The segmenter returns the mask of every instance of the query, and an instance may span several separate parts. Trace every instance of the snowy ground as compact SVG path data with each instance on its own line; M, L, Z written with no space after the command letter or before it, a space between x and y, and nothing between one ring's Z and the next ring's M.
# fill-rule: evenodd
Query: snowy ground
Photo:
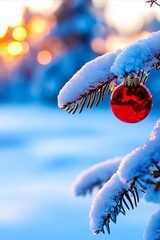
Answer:
M25 106L5 105L1 105L0 108L0 236L1 240L60 240L64 239L89 240L97 239L95 240L107 239L111 240L122 239L129 240L142 239L142 234L144 229L147 224L151 214L155 212L158 207L148 203L140 204L136 210L128 212L126 217L119 216L117 225L112 224L111 231L111 236L105 235L93 236L89 228L89 220L88 215L92 198L88 197L84 199L74 197L72 191L72 184L77 175L84 169L94 164L112 157L124 155L145 142L151 131L158 117L150 115L147 119L140 123L133 125L123 123L119 121L107 110L88 110L80 115L69 115L64 111L55 108L32 105Z

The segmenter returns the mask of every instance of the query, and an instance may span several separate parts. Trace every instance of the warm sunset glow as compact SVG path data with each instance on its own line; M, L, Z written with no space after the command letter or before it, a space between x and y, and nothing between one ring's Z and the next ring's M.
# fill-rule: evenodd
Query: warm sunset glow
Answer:
M118 1L108 0L107 2L106 13L105 11L106 20L112 25L122 32L127 33L133 33L131 32L140 30L144 23L144 19L150 20L156 13L157 9L159 10L159 8L153 8L155 7L150 8L149 5L145 3L145 0L138 0L140 1L130 0L128 1L124 0Z
M144 31L136 35L135 33L135 35L130 37L131 38L127 37L129 38L113 35L111 35L107 38L106 43L106 50L110 52L111 51L115 51L117 49L121 49L132 43L141 39L143 39L147 37L148 37L149 33L150 32Z
M30 25L31 33L36 34L40 34L45 33L49 31L49 27L48 24L45 19L40 18L37 18L33 19Z
M6 37L4 36L6 35L8 28L8 26L4 25L3 25L1 26L0 27L0 38Z
M106 0L93 0L96 6L100 7L106 5L106 10L105 14L107 21L118 28L122 31L126 31L131 32L134 28L138 30L143 23L144 16L147 16L147 20L155 15L160 19L159 11L159 7L154 7L150 8L148 4L145 4L145 0L141 0L137 1L133 0L125 1L127 0L123 0L117 1L109 0L105 4ZM25 0L21 1L17 0L0 0L0 21L1 29L5 29L9 26L16 26L20 25L25 7L27 7L35 11L45 14L49 14L55 11L61 3L61 0L53 0L55 1L47 0ZM37 28L38 30L33 26L35 34L43 32L43 30L40 30L40 27ZM3 33L1 32L5 30L0 30L0 38ZM43 23L42 27L45 24Z
M15 40L19 41L23 41L27 36L27 32L25 28L23 27L16 27L13 31L12 35L14 39Z
M22 44L19 42L13 42L9 43L9 44L7 48L9 54L13 56L17 56L21 54L23 50Z
M7 48L6 44L2 43L0 45L0 55L5 58L8 54Z
M108 51L115 51L116 49L120 49L125 47L132 41L133 41L132 39L120 37L121 36L111 35L107 38L106 43L107 52Z
M5 0L1 0L0 3L0 24L2 28L10 26L16 26L20 24L22 18L23 10L23 6L21 2L22 1Z
M38 1L38 0L37 1L29 0L24 0L26 1L23 0L24 4L32 10L37 11L44 14L45 15L47 15L53 13L53 11L54 11L58 8L62 1L63 0L42 0Z
M2 29L3 29L9 26L13 27L17 26L21 24L22 18L24 11L25 7L31 8L32 10L37 11L44 14L50 14L60 5L61 1L62 0L50 1L42 0L38 1L28 0L0 0L0 25ZM1 31L0 33L1 35Z
M44 50L40 52L39 53L37 57L38 62L42 65L46 65L50 63L52 59L52 55L51 52L47 51L48 50Z

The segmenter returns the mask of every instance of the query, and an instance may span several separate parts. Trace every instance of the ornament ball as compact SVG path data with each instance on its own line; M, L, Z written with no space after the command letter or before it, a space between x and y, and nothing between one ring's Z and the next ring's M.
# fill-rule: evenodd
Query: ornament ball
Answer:
M120 120L127 123L136 123L142 121L150 112L152 105L152 97L148 89L142 84L135 86L129 86L123 83L116 87L111 96L110 103L111 109L114 115Z

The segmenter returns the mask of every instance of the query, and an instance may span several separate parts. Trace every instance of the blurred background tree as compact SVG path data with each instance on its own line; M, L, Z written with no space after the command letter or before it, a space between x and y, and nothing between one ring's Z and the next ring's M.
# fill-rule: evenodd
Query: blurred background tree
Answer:
M26 7L23 17L23 24L15 28L9 28L6 35L3 40L8 41L7 49L9 56L13 58L13 67L8 75L9 81L11 83L1 81L2 89L8 89L0 93L3 100L20 101L29 101L35 99L44 102L53 102L57 103L57 96L59 91L65 82L69 80L71 76L87 62L106 51L105 40L109 33L114 32L113 28L109 27L106 23L100 9L96 8L91 0L64 0L56 11L52 14L48 16L44 16L33 12ZM10 93L8 96L8 90Z
M107 36L112 29L105 23L104 19L100 13L100 10L96 9L91 0L64 0L61 5L54 14L53 19L57 20L56 26L52 26L50 33L45 37L44 42L43 48L46 49L52 53L53 61L44 68L41 73L41 76L37 78L39 87L41 91L40 95L43 101L57 101L57 96L60 90L67 80L68 81L71 77L71 76L87 62L99 55L105 52L105 40Z
M32 8L23 6L21 19L18 23L5 25L1 24L0 33L0 61L1 65L0 74L0 101L29 102L34 101L57 104L57 96L61 88L82 65L96 57L106 52L115 50L126 46L132 41L145 37L151 32L159 27L159 20L155 14L147 15L142 15L144 20L140 21L138 17L136 22L134 17L130 23L128 19L132 14L124 10L123 8L119 11L120 6L117 1L113 9L110 1L98 0L55 0L46 2L50 3L50 12L43 10L39 12ZM13 23L12 16L13 12L11 12L10 19ZM156 95L159 100L159 95L156 91ZM155 91L152 83L151 89ZM20 6L19 2L16 6ZM128 27L124 26L128 23Z

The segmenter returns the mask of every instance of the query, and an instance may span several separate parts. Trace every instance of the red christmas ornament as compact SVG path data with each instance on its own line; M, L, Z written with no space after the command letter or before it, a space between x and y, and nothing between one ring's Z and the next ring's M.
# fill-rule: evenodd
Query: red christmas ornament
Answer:
M144 85L140 84L136 86L129 86L123 83L116 87L111 96L110 103L110 104L112 111L117 118L122 121L128 123L136 123L141 121L145 118L146 118L150 111L152 106L152 97L149 91Z

